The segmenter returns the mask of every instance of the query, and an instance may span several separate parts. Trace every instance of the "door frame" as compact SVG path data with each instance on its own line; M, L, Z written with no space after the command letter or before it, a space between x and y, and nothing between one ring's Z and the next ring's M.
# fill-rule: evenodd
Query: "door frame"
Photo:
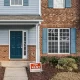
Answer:
M26 30L20 30L22 29L18 30L12 29L14 30L9 30L9 59L11 59L10 56L11 52L10 54L10 32L13 31L22 31L22 58L20 59L24 59L24 49L23 45L24 41L23 38L24 40L23 36L24 38L23 32ZM27 49L26 51L26 56L27 54ZM27 33L27 30L26 31ZM27 47L27 44L26 45ZM27 57L26 58L27 60Z

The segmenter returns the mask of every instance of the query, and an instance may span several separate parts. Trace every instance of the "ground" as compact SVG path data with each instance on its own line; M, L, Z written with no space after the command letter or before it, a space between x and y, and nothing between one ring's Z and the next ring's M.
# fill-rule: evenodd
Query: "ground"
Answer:
M58 73L54 76L53 77L51 80L80 80L80 73L72 72L62 72Z
M27 69L28 79L29 80L47 80L51 79L53 75L55 75L57 71L56 70L54 67L47 64L45 64L41 67L43 67L43 72L39 73L35 73L33 72L31 73L27 67L26 71Z
M4 67L0 67L0 80L3 80L4 76L5 68Z
M80 70L73 72L69 72L58 70L54 67L49 65L50 64L44 64L43 66L42 64L43 70L43 72L39 73L31 72L33 73L30 72L28 68L26 68L26 69L28 76L28 80L80 80Z

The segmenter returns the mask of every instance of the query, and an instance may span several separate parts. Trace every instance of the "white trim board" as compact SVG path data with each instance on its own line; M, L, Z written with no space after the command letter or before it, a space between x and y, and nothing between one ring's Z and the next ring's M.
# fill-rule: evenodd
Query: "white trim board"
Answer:
M7 22L8 21L13 22L11 21L18 22L18 21L22 22L26 21L27 22L31 22L29 21L33 22L38 21L36 22L42 21L44 20L0 20L0 23L2 21L6 21Z

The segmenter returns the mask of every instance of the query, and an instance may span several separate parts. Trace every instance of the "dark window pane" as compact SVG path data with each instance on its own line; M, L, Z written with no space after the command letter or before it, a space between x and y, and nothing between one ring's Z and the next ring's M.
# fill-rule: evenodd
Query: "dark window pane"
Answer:
M53 47L54 46L54 42L52 42Z
M66 49L66 53L69 53L69 49Z
M24 47L24 50L26 50L26 47Z
M24 55L26 55L26 51L24 51Z
M51 40L51 37L48 37L49 40Z
M55 40L58 40L58 37L55 37Z
M65 28L64 30L63 28L63 32L66 32Z
M58 53L58 49L55 49L55 53Z
M54 40L54 37L52 37L52 40Z
M69 29L67 29L67 32L69 32Z
M49 50L49 53L51 53L51 50Z
M60 53L63 53L62 49L61 51L60 49Z
M51 46L49 46L50 51L51 50Z
M58 42L55 42L55 46L59 45L58 44Z
M63 36L62 32L61 34L60 32L60 36Z
M55 29L55 32L58 32L58 29Z
M26 36L26 32L24 32L24 36Z
M69 33L67 33L67 36L69 36Z
M60 29L60 32L62 32L62 29Z
M66 33L63 33L63 36L66 36Z
M55 48L58 48L58 46L55 46Z
M49 32L51 32L51 29L48 29Z
M26 37L24 37L24 41L26 41Z
M53 38L55 35L53 32L52 34Z
M53 43L49 42L49 46L50 45Z
M54 49L54 46L52 46L52 49Z
M51 33L48 33L48 36L51 36Z

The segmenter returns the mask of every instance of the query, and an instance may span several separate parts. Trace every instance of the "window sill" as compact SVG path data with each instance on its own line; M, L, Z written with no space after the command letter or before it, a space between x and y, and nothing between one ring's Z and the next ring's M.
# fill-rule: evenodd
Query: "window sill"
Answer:
M54 54L53 55L55 54L58 55L62 54L60 55L71 54L69 53L47 53L50 55Z
M12 6L16 6L14 7L19 6L24 6L22 5L9 5Z

